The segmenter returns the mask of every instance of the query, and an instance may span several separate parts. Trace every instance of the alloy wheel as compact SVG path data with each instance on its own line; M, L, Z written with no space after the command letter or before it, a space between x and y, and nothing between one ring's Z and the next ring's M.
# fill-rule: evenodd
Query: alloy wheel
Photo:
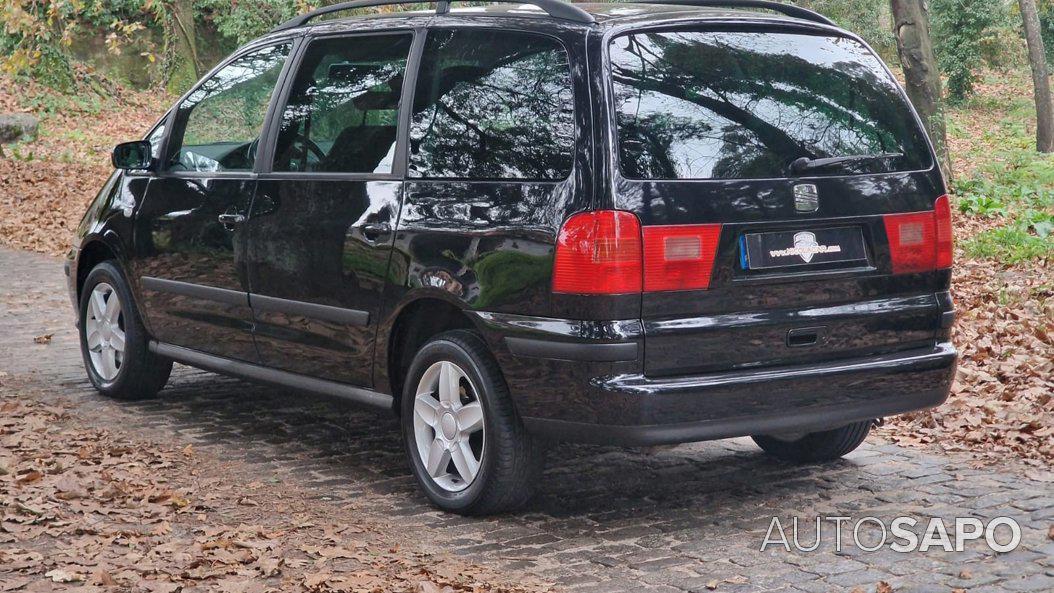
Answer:
M463 492L475 479L481 469L485 446L485 427L483 410L476 387L463 369L453 362L440 361L433 364L423 373L417 387L413 410L413 422L415 442L420 459L428 475L436 485L449 492Z
M85 329L86 342L93 370L105 381L113 381L119 374L125 355L125 342L124 319L121 303L118 294L110 284L104 282L96 285L91 292L86 312Z

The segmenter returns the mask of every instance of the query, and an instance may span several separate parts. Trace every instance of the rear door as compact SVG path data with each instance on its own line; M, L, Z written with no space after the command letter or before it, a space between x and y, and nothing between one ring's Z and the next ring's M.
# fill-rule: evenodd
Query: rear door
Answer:
M614 207L632 211L642 220L645 246L645 291L641 307L646 329L646 374L671 375L835 359L933 344L940 319L935 293L947 284L948 273L931 265L907 274L891 252L887 231L891 214L920 212L932 231L934 203L945 191L926 138L897 84L877 58L858 41L813 29L654 29L615 36L608 45L616 140Z
M259 140L274 89L293 45L287 41L246 51L205 80L179 104L170 118L172 129L159 173L151 178L136 220L134 270L142 289L143 311L153 336L160 341L234 359L257 361L251 330L252 317L248 302L244 222L256 187L255 166Z
M399 132L400 110L409 55L414 39L413 30L314 38L308 42L277 119L270 171L262 174L248 224L251 300L256 322L255 334L263 364L292 372L364 386L372 385L372 358L379 300L386 278L394 228L398 218L404 166Z

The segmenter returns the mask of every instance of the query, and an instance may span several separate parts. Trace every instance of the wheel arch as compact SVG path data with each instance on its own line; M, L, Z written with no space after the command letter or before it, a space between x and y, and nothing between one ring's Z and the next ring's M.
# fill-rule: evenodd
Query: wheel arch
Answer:
M436 335L455 329L465 329L484 335L475 317L468 312L463 304L452 299L446 294L441 295L428 292L407 300L394 310L381 333L384 339L378 346L378 384L382 386L386 383L393 398L393 411L398 415L405 377L414 355L424 343Z
M89 274L98 264L108 260L113 260L123 273L125 270L119 256L120 250L103 236L95 236L85 240L78 254L75 267L76 289L76 298L79 302L84 284ZM124 278L129 279L126 273Z

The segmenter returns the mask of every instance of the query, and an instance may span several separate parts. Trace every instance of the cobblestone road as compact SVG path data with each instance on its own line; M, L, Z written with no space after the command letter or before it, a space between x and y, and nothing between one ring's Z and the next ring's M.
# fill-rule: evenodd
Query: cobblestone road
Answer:
M604 447L557 445L551 450L539 495L524 513L494 518L469 520L435 512L415 490L404 460L394 420L379 413L179 367L157 401L126 404L105 400L91 390L83 374L59 259L0 249L0 371L47 386L48 396L73 401L80 414L101 426L209 449L213 454L255 465L260 476L299 482L317 495L319 505L353 504L416 539L513 574L529 574L555 584L556 590L617 592L744 591L874 591L883 580L896 591L1054 591L1054 543L1047 534L1054 524L1054 474L1009 463L997 468L975 468L965 459L871 441L843 462L792 468L767 459L745 439L690 445L650 453ZM869 553L853 545L850 522L840 552L835 550L833 523L827 523L819 550L806 553L775 546L759 551L774 515L788 527L792 516L807 522L818 516L878 517L887 521L905 514L923 523L936 516L953 526L953 517L1012 517L1022 526L1022 543L1015 551L998 555L974 540L961 552L930 551L900 554L886 546ZM865 522L860 535L869 544L881 536L877 526ZM813 524L802 524L801 544L811 544L815 537ZM36 344L34 337L54 333L50 344Z

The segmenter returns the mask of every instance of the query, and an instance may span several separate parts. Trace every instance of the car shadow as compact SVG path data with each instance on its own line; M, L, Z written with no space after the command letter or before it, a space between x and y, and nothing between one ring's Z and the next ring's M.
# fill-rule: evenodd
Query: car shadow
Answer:
M325 498L360 497L363 492L394 497L385 503L397 514L432 512L423 496L416 490L404 456L398 423L394 415L378 410L365 410L352 404L274 387L264 386L181 367L157 399L126 404L157 423L167 425L207 445L231 445L222 450L263 466L278 475L286 475ZM681 511L683 521L695 513L709 521L747 519L762 515L765 507L795 505L803 507L817 503L838 480L838 474L857 472L857 462L844 460L830 463L799 466L785 464L763 455L747 438L647 450L559 443L548 446L546 467L532 502L522 511L506 516L530 523L543 518L546 522L585 518L591 529L604 524L617 525ZM760 527L752 521L751 530Z

